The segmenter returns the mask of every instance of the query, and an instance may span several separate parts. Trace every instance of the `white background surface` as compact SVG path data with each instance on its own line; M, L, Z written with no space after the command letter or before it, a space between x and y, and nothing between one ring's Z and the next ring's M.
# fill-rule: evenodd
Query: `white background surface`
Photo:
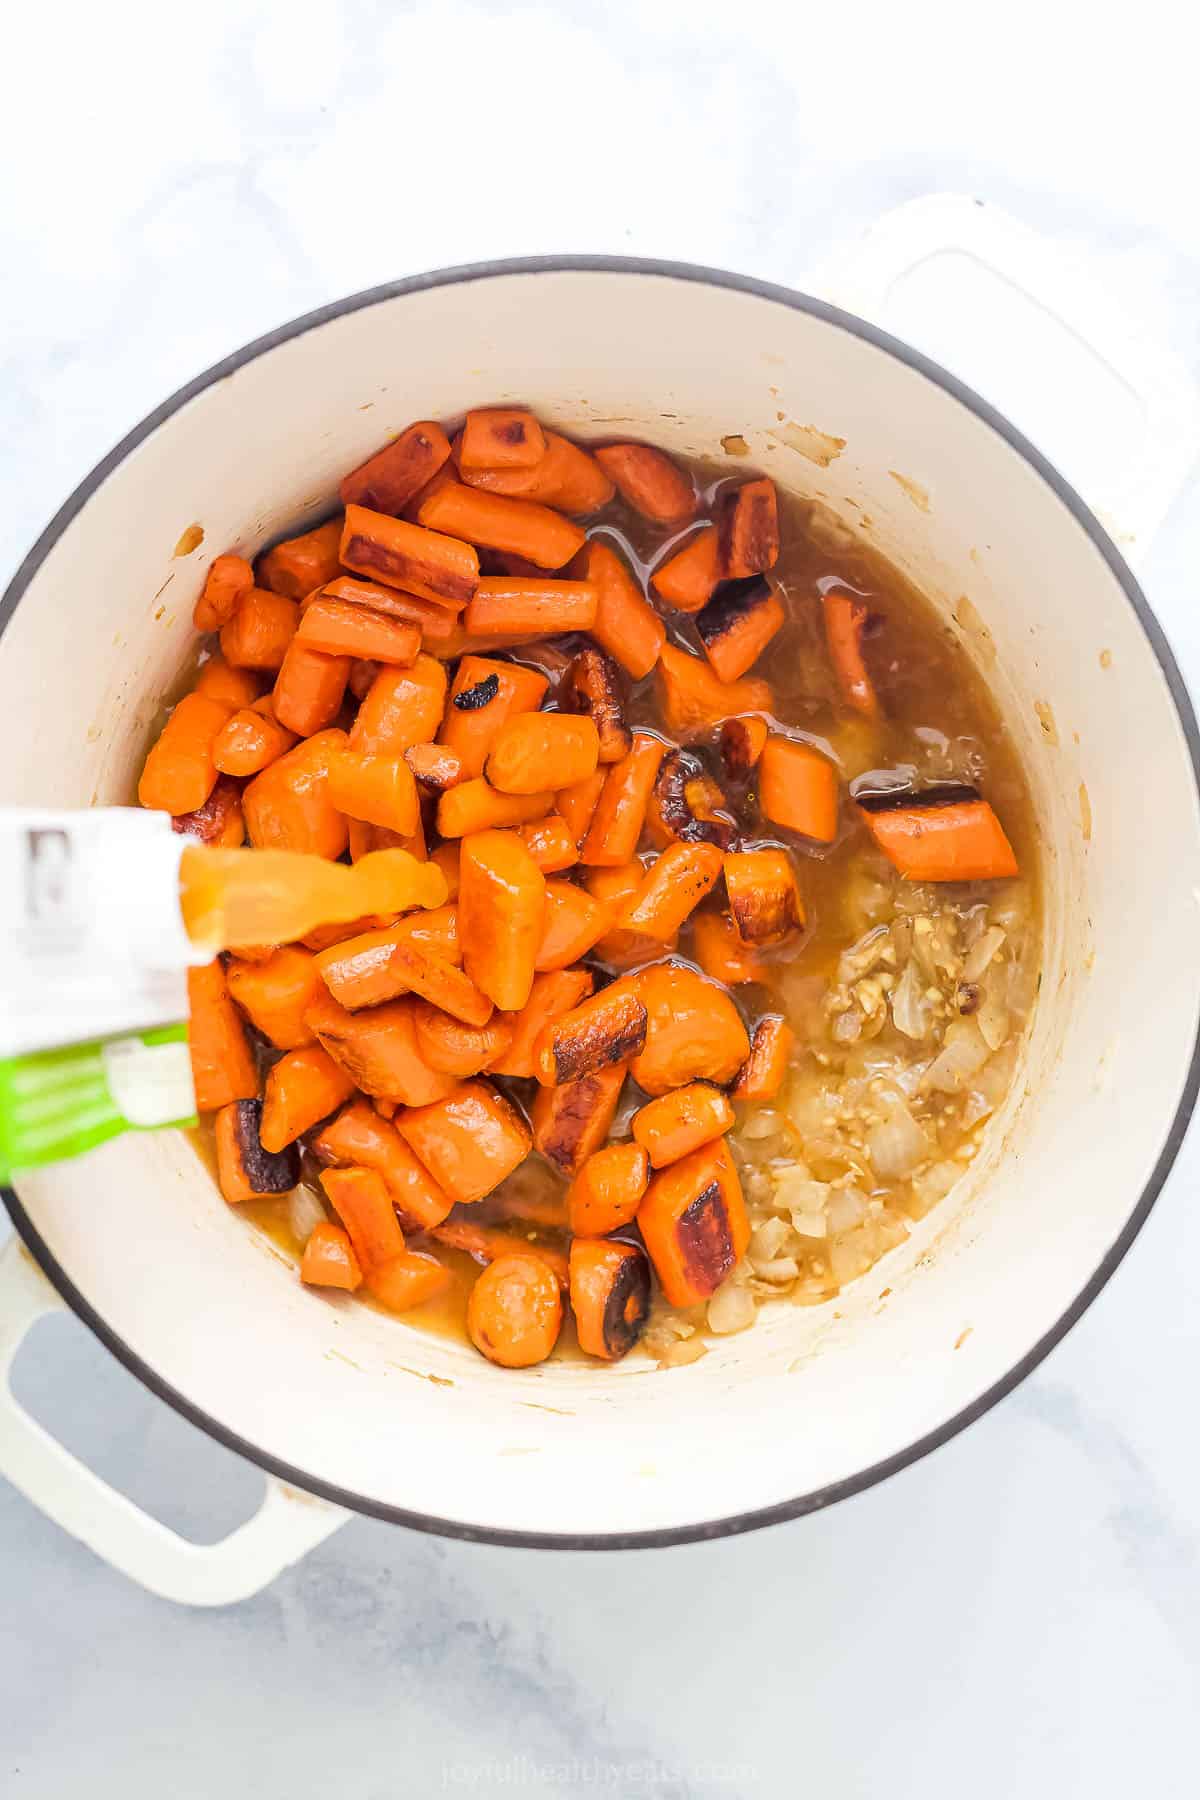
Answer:
M1195 1385L1200 1362L1200 1250L1194 1138L1132 1255L1083 1322L1028 1383L977 1426L916 1468L833 1512L749 1538L669 1552L593 1557L463 1547L358 1520L252 1604L216 1615L187 1615L131 1589L0 1484L0 1791L31 1800L87 1793L207 1800L219 1793L382 1800L457 1791L682 1797L1039 1796L1195 1795L1194 1715L1200 1666L1200 1511ZM1200 373L1200 225L1194 69L1165 6L1142 5L1117 33L1074 7L777 7L572 0L541 7L427 0L403 8L357 0L321 10L213 0L202 10L42 3L7 21L0 169L4 263L0 563L10 569L91 463L168 392L240 343L303 310L402 273L495 255L584 250L678 257L794 281L893 204L943 188L981 194L1060 240L1123 311ZM258 1478L152 1401L72 1323L46 1326L17 1372L21 1396L95 1464L179 1529L214 1538L250 1510ZM1200 485L1192 479L1141 571L1194 687L1200 674Z

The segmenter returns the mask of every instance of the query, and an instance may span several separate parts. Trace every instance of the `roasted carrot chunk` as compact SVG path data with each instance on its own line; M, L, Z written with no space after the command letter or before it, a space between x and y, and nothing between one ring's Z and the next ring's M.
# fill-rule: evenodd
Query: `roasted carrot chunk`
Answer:
M863 602L837 590L829 590L822 595L822 604L827 642L841 697L847 706L869 718L877 718L880 708L875 688L865 663L862 650L863 637L869 618L869 610Z
M459 754L465 778L482 776L488 753L500 728L511 716L538 711L548 687L546 676L527 668L466 654L459 664L438 735L438 742Z
M641 890L646 874L645 866L637 859L611 867L590 868L584 872L584 880L589 893L608 908L612 917L617 918ZM603 962L622 970L660 959L664 949L663 941L645 934L615 927L606 931L595 947L595 953ZM675 948L674 937L667 940L667 948Z
M259 1131L263 1104L255 1098L231 1101L218 1112L215 1123L215 1139L219 1184L224 1198L232 1204L290 1191L298 1183L300 1170L298 1151L291 1147L273 1155L262 1147Z
M616 919L617 928L666 943L675 935L684 921L716 883L722 871L722 852L715 844L678 842L668 846L649 868L639 888Z
M584 864L607 866L628 862L633 856L640 838L650 796L666 747L662 741L646 733L634 732L629 754L610 767L581 851Z
M361 1285L364 1276L347 1230L329 1221L321 1221L312 1230L305 1245L300 1267L300 1279L308 1285L323 1286L353 1292Z
M909 804L869 810L863 801L858 810L876 842L905 879L925 882L986 880L1015 876L1019 868L1011 845L991 805L978 797L942 801L916 795Z
M390 1123L379 1116L365 1100L355 1100L325 1126L312 1145L314 1153L323 1162L374 1169L384 1179L392 1202L412 1228L431 1229L441 1224L451 1208L452 1202Z
M653 1177L637 1214L639 1227L668 1303L685 1308L708 1299L746 1252L750 1231L737 1173L724 1139L692 1152Z
M220 632L221 652L228 664L237 667L274 671L280 668L298 625L299 609L296 601L262 588L251 588L242 595L235 610Z
M260 1092L257 1071L241 1017L229 996L224 970L218 959L209 964L189 969L187 979L190 1020L188 1039L198 1113L215 1111L235 1101L255 1098Z
M218 778L205 804L191 812L172 816L172 830L179 834L193 837L203 843L220 848L237 848L244 842L245 832L240 789L236 782L223 775Z
M544 1361L554 1348L562 1325L562 1307L558 1282L542 1260L527 1254L516 1254L493 1261L477 1279L468 1301L467 1328L473 1343L485 1357L502 1367L525 1368Z
M693 922L693 948L695 959L705 973L715 981L730 986L748 982L762 982L766 976L766 965L755 949L745 943L728 913L704 912L696 916Z
M608 1146L594 1152L581 1167L570 1187L567 1198L568 1224L571 1233L578 1237L603 1237L634 1219L649 1179L649 1164L646 1149L639 1143L622 1143Z
M229 712L254 705L261 695L262 679L255 671L231 667L219 652L202 662L193 690L194 693L213 701L223 702Z
M551 1271L560 1288L566 1289L568 1278L567 1258L561 1251L547 1244L518 1236L515 1232L482 1225L469 1218L448 1219L429 1234L439 1243L464 1252L485 1265L513 1255L533 1255Z
M369 1167L327 1168L319 1177L328 1199L350 1238L356 1257L364 1271L404 1252L404 1238L390 1191L379 1172Z
M332 996L349 1010L380 1005L408 991L403 974L392 966L391 955L397 944L407 939L422 941L444 959L453 962L462 961L457 942L455 908L447 906L428 913L415 914L393 926L371 930L336 943L316 954L316 965Z
M394 831L402 837L410 837L418 826L419 804L415 777L402 754L374 754L347 748L331 760L328 781L329 798L342 814Z
M281 1150L327 1118L348 1100L354 1091L354 1084L346 1072L321 1047L314 1045L287 1053L273 1065L266 1077L260 1135L264 1149L273 1152Z
M763 573L774 566L779 554L779 534L775 485L767 478L758 478L742 484L722 499L718 520L719 554L722 574L725 579L742 579Z
M272 696L276 717L280 723L299 736L310 736L332 725L340 712L351 671L351 659L347 656L325 654L300 641L298 634L289 645L283 659Z
M734 1079L749 1053L749 1037L736 1008L726 992L690 969L669 962L642 970L627 979L633 986L647 1013L645 1045L632 1059L629 1071L646 1092L655 1097L699 1079L723 1086Z
M646 1043L647 1010L631 980L623 979L550 1021L539 1034L534 1047L534 1067L538 1082L551 1087L588 1075L636 1055Z
M339 1006L330 996L315 999L306 1016L322 1047L340 1064L364 1093L402 1101L406 1105L422 1105L443 1096L455 1086L452 1079L427 1068L416 1046L413 1002L406 998L352 1013Z
M490 1000L507 1012L520 1011L530 999L546 909L547 883L525 844L511 831L483 831L466 837L461 848L458 922L464 965L470 977Z
M487 780L479 778L460 782L439 797L437 812L437 829L442 838L457 838L484 831L519 825L545 816L554 804L553 792L515 795L498 792Z
M576 717L563 713L527 713L508 720L499 730L489 753L486 770L488 782L502 793L524 795L554 791L555 785L571 786L593 774L598 764L599 740L596 726L590 718Z
M722 575L718 532L716 526L708 525L688 540L684 547L659 564L651 574L651 585L660 598L676 610L691 613L699 612L708 601Z
M462 469L531 468L543 459L546 449L545 435L539 421L526 408L490 408L473 410L467 413L458 450L458 459Z
M256 847L307 851L336 861L346 848L348 838L345 818L332 803L327 787L332 758L346 747L346 735L338 730L325 730L303 742L279 758L250 782L242 794L248 840Z
M613 481L624 499L643 516L660 525L680 525L695 512L696 496L693 483L663 451L633 442L600 447L594 453L597 461Z
M785 611L778 594L761 575L722 583L696 618L696 626L707 658L717 678L726 683L735 681L748 671L785 623Z
M426 789L435 793L442 793L464 777L462 761L457 752L439 744L429 743L410 746L404 753L404 758L415 779Z
M447 677L443 664L422 653L410 668L390 667L382 669L362 703L349 739L353 750L378 754L401 755L413 745L430 741L437 733L445 704Z
M430 857L444 875L447 885L447 900L452 903L456 900L460 883L460 868L461 844L458 840L436 846Z
M314 1034L305 1021L306 1010L323 989L320 971L312 954L296 945L279 949L265 962L250 964L231 959L227 971L227 984L232 997L247 1015L257 1030L279 1049L292 1050L314 1043Z
M463 1083L451 1095L431 1105L407 1110L399 1119L399 1130L405 1141L446 1192L459 1202L477 1201L493 1190L523 1161L531 1146L530 1130L515 1109L489 1083L476 1080Z
M604 936L612 923L609 909L588 893L569 882L546 881L544 918L536 958L537 973L561 970L578 961Z
M320 596L306 607L297 630L297 641L309 648L333 656L345 656L407 666L414 661L421 647L421 632L416 626L373 612L365 606Z
M661 764L647 811L647 828L652 838L663 847L675 842L712 844L721 849L728 848L736 835L737 823L718 784L708 775L697 754L684 750L673 750L668 753Z
M754 769L758 764L769 736L769 728L764 719L749 715L742 717L727 719L721 727L720 750L724 770L731 780L738 782L748 781Z
M426 600L379 583L342 575L318 591L320 597L359 606L417 628L424 643L434 646L452 636L456 629L456 612L442 603Z
M733 1098L742 1101L765 1102L774 1099L782 1086L794 1042L794 1032L780 1015L768 1014L758 1021L752 1034L750 1054L731 1090Z
M247 778L259 773L296 743L296 735L276 721L272 713L265 712L256 707L240 709L229 718L213 741L212 756L215 766L223 773L233 777Z
M503 468L473 469L464 464L461 471L463 483L492 493L533 501L576 515L593 513L613 498L614 484L590 454L553 431L545 430L546 452L540 461L531 468Z
M413 424L343 479L338 490L344 506L354 505L384 514L396 516L422 487L443 467L450 455L450 443L440 425L432 421L420 421Z
M577 847L581 846L587 834L606 783L607 771L599 767L594 774L573 786L557 791L555 797L556 811L566 824L571 838Z
M763 849L752 851L727 853L724 860L725 885L732 918L743 942L758 947L778 944L805 924L805 914L791 860L783 850Z
M665 628L651 605L647 602L620 556L605 543L592 540L587 545L581 559L583 577L597 589L597 610L591 632L598 645L624 667L634 679L642 679L654 667L665 638Z
M579 860L578 849L565 820L555 812L543 819L518 827L518 834L538 867L545 874L557 873L574 866Z
M466 1024L481 1027L487 1024L493 1011L493 1002L462 969L427 946L409 939L402 939L392 949L389 968L410 990ZM459 912L462 920L462 898L460 893Z
M451 1279L449 1271L431 1255L407 1250L372 1268L366 1275L367 1287L373 1298L389 1311L400 1313L422 1304L447 1288Z
M228 704L194 692L179 700L147 757L139 783L138 796L141 806L183 816L204 806L216 784L218 772L213 757L215 740L230 716Z
M536 1149L564 1175L574 1176L592 1153L600 1148L608 1134L618 1104L626 1073L625 1063L615 1063L554 1087L539 1087L530 1112Z
M625 726L615 664L602 650L593 647L584 650L573 660L560 690L560 704L567 712L585 715L593 722L598 734L598 757L601 764L613 763L624 757L631 747L630 735Z
M194 608L193 621L196 629L204 633L219 632L233 615L241 598L254 584L253 570L249 562L239 555L225 554L216 558L207 572L204 588Z
M592 991L593 977L587 970L562 970L535 976L528 1001L518 1014L508 1016L513 1028L513 1036L506 1050L494 1059L490 1072L500 1075L527 1078L535 1075L535 1044L542 1030L554 1020L578 1006Z
M652 1100L635 1114L632 1124L634 1138L644 1149L653 1168L658 1169L676 1161L724 1134L734 1123L734 1110L722 1090L706 1082L694 1082Z
M361 575L458 609L472 598L478 582L478 555L471 544L427 527L427 521L415 524L352 504L347 506L341 546L341 562Z
M302 535L281 542L259 558L257 573L262 587L297 601L340 574L339 547L342 531L342 519L336 518Z
M751 678L728 683L719 680L704 661L668 644L662 650L656 672L658 698L666 729L684 742L705 738L726 719L740 713L773 711L772 691L765 681Z
M305 949L317 954L359 938L365 934L384 931L396 923L397 915L376 913L362 916L355 920L319 926L299 940ZM245 951L239 947L237 954L241 960L261 961L266 959L261 956L247 957Z
M549 508L536 503L484 492L461 484L448 483L424 501L419 511L420 525L476 544L514 553L543 569L559 569L569 562L586 540L582 529Z
M829 760L810 745L771 735L761 753L758 778L760 806L765 819L819 842L832 842L837 833L839 785L837 771Z
M581 1238L572 1243L570 1255L570 1294L580 1348L587 1354L609 1361L621 1359L637 1343L649 1318L651 1299L650 1265L644 1252L635 1244Z
M485 1027L467 1025L426 1001L418 1000L413 1009L417 1048L425 1062L437 1072L463 1078L480 1073L509 1048L513 1037L513 1026L495 1014Z
M517 643L556 633L592 630L597 614L598 592L591 582L504 577L481 577L476 594L463 615L464 630L479 638L489 637Z

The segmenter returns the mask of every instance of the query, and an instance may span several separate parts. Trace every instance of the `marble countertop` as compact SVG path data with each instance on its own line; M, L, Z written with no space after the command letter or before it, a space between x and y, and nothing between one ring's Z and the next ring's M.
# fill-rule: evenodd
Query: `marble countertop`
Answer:
M274 1800L325 1792L372 1800L460 1791L770 1800L794 1794L953 1796L1195 1794L1193 1720L1200 1669L1200 1475L1194 1391L1200 1356L1200 1149L1194 1133L1145 1230L1112 1284L1036 1374L971 1430L900 1477L828 1513L741 1539L663 1552L594 1556L472 1547L356 1520L253 1602L193 1615L148 1597L103 1566L0 1482L0 1788L28 1800L88 1793L207 1800L224 1787ZM722 265L789 282L901 200L946 188L985 196L1070 247L1117 306L1200 375L1200 229L1194 77L1158 0L1139 8L1138 31L1079 39L1073 9L1017 4L973 33L961 6L808 8L575 0L539 5L417 0L401 9L345 0L308 33L285 5L214 0L183 29L173 9L130 4L91 10L48 0L11 21L0 180L5 242L1 567L7 572L93 461L167 393L238 344L305 309L394 276L458 261L555 250L641 253ZM213 1540L253 1509L259 1477L153 1400L70 1319L40 1327L15 1376L22 1399L106 1475L179 1530ZM1140 570L1195 690L1200 678L1200 485L1193 475Z

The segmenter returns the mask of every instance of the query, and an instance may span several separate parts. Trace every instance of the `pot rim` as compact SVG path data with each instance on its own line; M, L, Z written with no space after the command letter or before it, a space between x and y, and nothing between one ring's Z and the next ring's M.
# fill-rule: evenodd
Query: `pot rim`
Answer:
M449 267L384 283L307 312L256 338L183 385L122 438L75 488L20 563L0 602L0 637L45 559L82 509L126 457L189 401L259 357L308 331L353 312L414 293L500 277L578 272L662 277L728 289L806 313L882 350L944 390L1005 440L1048 485L1092 542L1124 592L1165 678L1188 749L1197 796L1200 801L1200 731L1185 682L1159 622L1124 558L1088 506L1045 456L994 407L934 361L876 326L824 300L747 275L688 263L635 257L572 254L498 259ZM274 1457L189 1401L128 1346L77 1289L40 1235L12 1188L0 1192L17 1234L61 1297L114 1356L154 1394L194 1425L268 1473L350 1511L449 1538L523 1548L571 1550L649 1549L732 1536L807 1515L873 1487L951 1440L1013 1390L1061 1342L1108 1282L1145 1223L1183 1143L1200 1089L1200 1022L1182 1092L1159 1156L1123 1228L1075 1299L1022 1357L972 1403L897 1453L851 1476L783 1502L716 1519L674 1527L613 1533L555 1533L478 1526L384 1503L346 1490Z

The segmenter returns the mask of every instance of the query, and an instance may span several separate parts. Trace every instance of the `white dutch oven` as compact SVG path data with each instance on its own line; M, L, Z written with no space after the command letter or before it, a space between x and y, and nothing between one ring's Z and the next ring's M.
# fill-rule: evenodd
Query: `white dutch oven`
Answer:
M3 1396L0 1469L97 1551L163 1594L209 1603L251 1592L355 1510L445 1533L541 1547L658 1545L741 1530L815 1509L896 1471L976 1418L1038 1362L1101 1288L1142 1223L1175 1155L1196 1093L1198 831L1195 724L1176 667L1131 573L1092 514L1025 439L948 374L859 319L792 292L702 270L601 258L489 265L404 281L322 310L250 346L169 400L106 459L65 506L19 571L0 615L0 799L62 806L128 799L152 714L192 649L191 605L214 553L245 550L321 518L341 476L408 420L515 397L583 440L627 434L708 456L733 432L783 485L814 496L916 578L986 670L1028 766L1040 822L1046 881L1045 975L1024 1074L962 1188L888 1262L825 1309L769 1308L753 1332L718 1343L702 1362L665 1376L644 1362L500 1372L465 1347L307 1292L222 1201L185 1138L136 1136L25 1182L8 1204L21 1239L4 1269L4 1350L55 1297L35 1268L150 1388L274 1476L260 1514L221 1546L189 1546L104 1487ZM950 277L973 309L980 213L942 203L886 228L845 278L846 288L877 313L902 263ZM1122 443L1124 493L1146 526L1194 445L1172 390L1144 362L1137 387L1151 409ZM846 440L826 467L795 424ZM191 522L204 526L203 547L176 558L176 541Z

